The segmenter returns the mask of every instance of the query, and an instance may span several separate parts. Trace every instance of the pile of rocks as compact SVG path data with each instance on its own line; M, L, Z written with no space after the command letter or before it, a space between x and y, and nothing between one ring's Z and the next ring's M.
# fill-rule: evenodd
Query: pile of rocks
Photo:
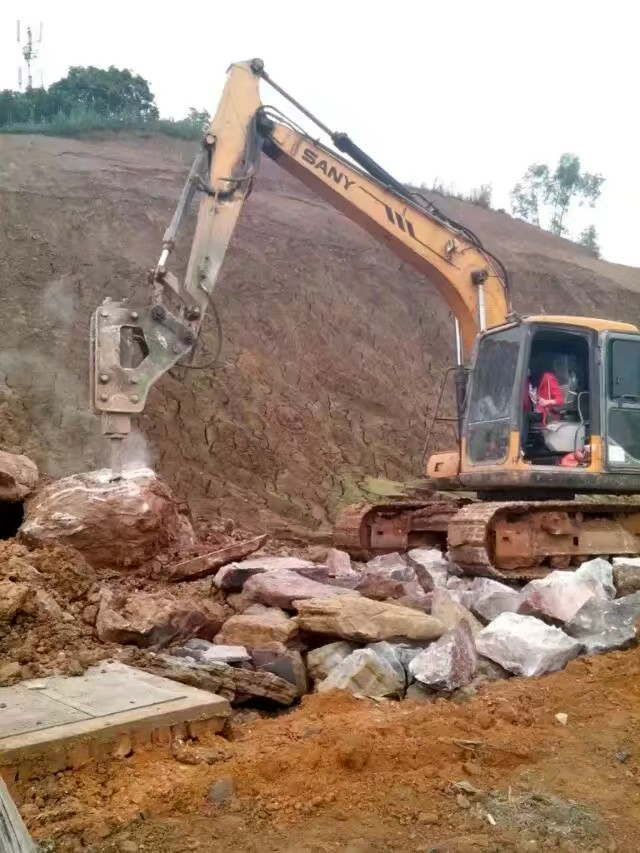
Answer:
M575 656L623 648L635 642L640 605L640 591L640 561L617 559L614 565L603 559L589 561L575 571L555 571L524 586L510 586L488 578L466 578L436 550L419 549L377 557L365 564L352 563L348 555L331 548L321 564L295 557L256 556L221 567L214 576L213 587L221 600L191 602L189 620L165 602L162 619L143 620L140 604L129 602L118 611L108 594L101 599L96 625L105 640L129 641L156 646L186 635L190 624L192 638L160 652L156 647L145 654L145 665L160 674L220 693L237 703L260 697L287 706L307 691L341 689L372 698L409 696L419 700L472 695L481 683L512 675L535 676L559 670Z

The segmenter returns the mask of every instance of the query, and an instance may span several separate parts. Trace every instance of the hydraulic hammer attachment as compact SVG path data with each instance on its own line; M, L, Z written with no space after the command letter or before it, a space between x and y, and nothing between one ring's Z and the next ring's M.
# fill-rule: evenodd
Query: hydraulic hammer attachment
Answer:
M142 413L151 386L179 360L191 350L196 340L196 334L191 327L174 316L164 306L159 304L143 308L132 308L126 301L114 302L107 298L93 315L91 326L91 362L90 367L92 408L102 416L102 432L110 440L112 480L122 477L123 444L131 428L131 416Z

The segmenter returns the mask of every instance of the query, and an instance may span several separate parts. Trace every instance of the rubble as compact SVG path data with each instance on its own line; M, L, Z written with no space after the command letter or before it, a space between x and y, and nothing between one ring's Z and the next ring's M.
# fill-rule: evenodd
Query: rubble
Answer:
M423 640L427 641L436 639L443 633L443 626L439 621L428 615L413 609L386 602L378 602L364 597L346 595L339 597L305 600L294 602L298 613L296 620L301 630L317 634L364 642L373 642L381 640Z
M188 559L175 564L168 569L167 580L174 582L199 579L218 571L221 567L256 551L265 544L268 538L266 534L241 542L236 542L215 551Z
M637 625L640 618L640 591L614 600L604 600L594 597L587 601L571 620L564 626L564 630L583 645L588 654L599 653L627 647L635 643L637 636Z
M298 632L298 626L296 621L290 618L279 608L263 608L258 612L248 612L232 616L226 620L215 638L215 644L234 645L241 645L250 650L257 648L263 648L273 641L286 645L294 639Z
M519 609L520 613L533 615L556 624L562 624L573 618L587 600L593 597L606 599L607 595L602 584L587 574L580 575L576 572L555 570L549 573L546 577L529 582L522 590L522 602Z
M507 612L517 612L522 602L522 598L520 592L506 585L492 579L481 577L475 577L464 596L463 601L472 611L476 615L486 622L490 622L502 613Z
M214 582L218 588L227 592L239 592L243 590L245 582L255 575L263 573L282 570L296 572L303 568L315 568L314 562L293 557L273 557L265 555L244 560L240 563L234 562L221 568L214 578Z
M307 578L294 571L278 569L255 575L244 584L244 592L255 601L273 607L278 607L288 610L292 610L294 601L302 599L332 597L346 595L354 598L359 593L337 586L323 584Z
M18 613L26 607L28 601L33 595L33 591L28 584L9 581L0 581L0 636L7 631Z
M330 671L352 653L357 648L355 644L343 640L327 644L319 647L308 652L307 657L307 669L310 677L315 681L319 681L325 679Z
M415 548L408 551L407 555L409 564L415 568L419 580L426 592L434 588L446 586L449 575L450 564L444 558L442 552L437 549L419 548Z
M409 671L417 681L431 689L451 691L469 683L476 671L477 657L471 630L466 621L461 620L456 627L449 631L434 643L414 657L409 666Z
M640 557L618 557L613 559L613 578L617 596L622 597L630 595L640 591Z
M537 676L562 669L568 661L577 656L581 650L581 643L570 637L558 628L546 624L535 617L511 612L503 612L492 621L476 638L476 647L478 652L514 674L528 676Z
M38 482L39 474L36 464L26 456L15 454L0 450L0 501L9 502L23 501L35 488Z
M150 469L126 470L123 479L113 482L107 470L74 475L55 481L42 489L26 502L25 518L18 537L32 548L50 542L65 543L78 550L92 566L110 568L136 566L179 544L181 536L189 535L190 526L187 519L180 516L178 502L166 485L159 480Z
M96 632L101 641L123 644L132 644L141 647L156 645L166 645L177 638L200 637L212 640L224 622L224 611L222 606L206 599L184 598L177 599L167 591L149 592L116 592L108 587L103 587L100 591L99 605L96 620Z
M442 623L447 630L454 629L462 620L466 623L470 629L472 636L476 636L483 629L483 625L479 622L468 609L455 600L450 591L442 588L436 588L433 595L431 614Z
M394 666L386 657L370 647L365 649L358 649L352 653L339 664L331 669L326 679L319 684L317 689L320 693L335 689L346 690L356 695L372 698L379 698L391 696L400 697L404 694L406 682L403 666Z

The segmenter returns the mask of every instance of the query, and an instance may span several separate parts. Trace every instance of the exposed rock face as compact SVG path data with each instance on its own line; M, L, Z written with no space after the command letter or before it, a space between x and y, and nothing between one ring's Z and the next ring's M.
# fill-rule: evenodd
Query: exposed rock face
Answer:
M298 613L297 621L301 629L309 632L363 642L373 642L381 640L435 640L443 633L443 626L439 621L428 615L412 609L385 602L378 602L367 598L351 595L338 597L297 601L295 605Z
M512 588L495 580L481 577L476 577L464 595L464 603L478 616L486 622L490 622L503 612L517 612L522 602L521 594Z
M336 641L319 647L308 652L307 657L307 669L311 678L316 681L320 681L326 678L331 670L338 665L357 648L355 644L345 641Z
M248 596L259 602L272 607L278 607L288 610L293 609L293 602L301 599L330 597L347 595L353 597L358 595L352 591L341 587L324 584L309 579L294 571L280 570L275 570L252 576L246 583L244 589Z
M640 591L640 557L620 557L613 559L613 578L617 596L621 597L630 595Z
M601 583L587 575L579 576L578 572L560 571L553 571L544 578L534 580L527 584L522 591L522 601L519 612L536 616L556 624L563 624L573 618L587 600L593 597L606 599L607 595Z
M581 643L570 637L558 628L546 624L535 617L508 612L503 612L477 636L476 645L478 652L497 663L505 669L518 675L536 676L562 669L568 661L577 656L581 650Z
M431 689L451 691L469 683L475 674L477 663L477 655L471 631L466 621L461 620L459 624L415 657L409 664L409 671L415 679Z
M142 647L168 643L177 638L200 637L211 640L218 631L224 620L224 609L219 605L205 599L178 599L167 591L149 593L141 592L117 594L107 587L103 587L100 593L100 599L96 622L96 631L101 641L136 645Z
M314 568L314 564L310 561L293 557L273 557L266 555L247 559L240 562L234 562L221 568L214 578L215 585L226 592L238 592L242 590L246 581L255 575L278 570L283 570L295 572L305 568Z
M565 625L565 631L571 636L580 641L588 653L599 653L626 647L635 643L640 619L640 592L611 601L607 601L594 597L587 601L570 622Z
M98 567L121 567L138 565L177 544L189 525L185 518L180 516L177 502L169 489L148 469L138 469L134 471L125 471L125 478L116 482L109 482L110 472L106 470L70 476L47 485L27 502L25 520L19 532L20 538L30 545L35 546L57 541L71 545L80 552L91 565Z
M326 679L318 685L318 692L324 692L334 689L347 690L354 694L374 698L380 698L388 696L403 696L406 684L403 667L395 667L383 656L371 648L356 650L330 671Z
M283 611L277 608L266 608L260 613L246 613L235 615L226 620L220 631L215 638L215 644L232 645L240 645L250 650L257 648L263 648L273 642L279 642L285 645L294 639L298 632L298 626L296 621L287 617Z
M455 600L449 591L443 588L437 588L433 594L431 614L442 623L447 630L452 630L463 620L470 628L472 636L476 636L482 630L483 626L473 615L470 611L461 604Z
M14 502L24 500L36 487L39 476L36 464L26 456L15 454L0 450L0 501Z

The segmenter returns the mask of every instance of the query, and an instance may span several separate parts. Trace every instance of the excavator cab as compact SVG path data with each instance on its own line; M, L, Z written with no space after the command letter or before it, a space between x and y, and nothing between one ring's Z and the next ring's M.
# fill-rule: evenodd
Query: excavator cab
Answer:
M631 493L640 488L640 332L630 324L600 321L587 317L530 317L482 332L475 348L465 396L457 476L453 477L451 454L437 454L429 460L428 473L443 488L474 488L496 499L506 497L566 497L580 492Z

